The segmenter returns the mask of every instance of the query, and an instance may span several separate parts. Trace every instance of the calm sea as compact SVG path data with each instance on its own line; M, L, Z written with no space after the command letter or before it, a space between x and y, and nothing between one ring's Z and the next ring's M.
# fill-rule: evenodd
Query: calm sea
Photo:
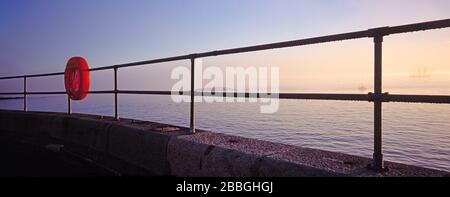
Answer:
M338 101L286 100L280 100L279 112L272 114L260 114L259 110L262 103L197 103L197 118L196 122L198 127L224 133L288 144L340 152L372 158L373 148L373 104L368 102ZM383 108L383 122L384 152L386 160L442 170L450 171L450 105L443 104L384 103ZM189 103L175 103L171 101L170 96L120 95L120 116L137 119L155 121L184 126L189 126ZM109 95L89 95L87 100L73 103L73 111L77 113L86 113L104 115L113 115L113 97ZM29 99L29 109L35 111L53 111L66 112L66 96L34 96ZM22 109L22 100L0 100L0 109Z

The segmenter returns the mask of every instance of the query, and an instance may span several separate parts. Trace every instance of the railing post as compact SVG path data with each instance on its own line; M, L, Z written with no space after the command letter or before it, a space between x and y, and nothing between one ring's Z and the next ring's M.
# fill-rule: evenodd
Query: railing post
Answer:
M374 170L382 170L384 167L382 148L382 49L383 35L376 35L374 38L374 142L373 165Z
M23 101L23 111L25 111L26 113L27 109L27 76L24 76L23 79L23 98L24 96Z
M71 103L70 95L68 94L67 93L67 98L68 106L67 110L69 110L67 112L69 115L72 114Z
M118 107L118 72L117 74L118 70L118 67L114 67L114 87L115 103L115 114L114 116L115 120L119 120Z
M195 104L194 106L195 100L195 79L195 75L194 77L195 69L195 58L191 58L191 88L190 95L191 99L190 108L190 131L191 133L195 133Z

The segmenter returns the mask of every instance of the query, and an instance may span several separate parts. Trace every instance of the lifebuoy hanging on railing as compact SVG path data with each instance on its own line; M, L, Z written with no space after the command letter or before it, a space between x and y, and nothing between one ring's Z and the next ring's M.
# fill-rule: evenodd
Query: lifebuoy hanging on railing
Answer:
M90 76L88 62L82 57L71 57L67 63L64 75L65 84L65 88L67 93L72 100L80 100L84 99L87 95L90 87Z

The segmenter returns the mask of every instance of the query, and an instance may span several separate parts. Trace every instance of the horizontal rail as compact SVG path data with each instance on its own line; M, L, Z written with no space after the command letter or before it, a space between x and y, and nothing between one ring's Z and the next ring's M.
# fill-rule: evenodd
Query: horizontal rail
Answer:
M113 90L104 90L102 91L90 91L87 93L94 94L113 94L116 92Z
M390 27L386 30L387 32L388 33L384 35L394 34L407 33L409 32L422 31L428 30L445 28L450 27L450 19L445 19L443 20L439 20L427 22L418 23L405 25L396 26Z
M53 95L64 94L68 94L64 91L65 92L60 91L58 92L26 92L22 94L31 95Z
M304 39L267 44L236 48L221 50L178 56L158 59L145 61L134 62L125 64L121 64L113 66L101 67L97 69L110 69L115 67L119 68L124 67L136 66L150 64L190 59L231 54L248 52L252 52L273 49L283 48L306 45L346 40L378 36L383 35L395 34L436 29L450 27L450 19L420 23L390 27L384 27L371 29L362 31L358 31L347 33L324 36Z
M201 92L197 91L195 94L197 96L228 97L260 98L271 98L288 99L311 100L330 100L353 101L374 101L374 97L373 93L363 94L349 94L327 93L279 93L275 94L267 93L234 92ZM450 104L450 96L444 95L416 95L394 94L382 94L381 97L383 102L399 102L422 103ZM153 91L131 90L118 90L117 93L122 94L149 95L169 95L190 96L190 91L181 92L175 91ZM56 91L54 92L26 92L27 95L64 95L68 93L60 91ZM115 90L103 90L101 91L89 91L88 94L114 94ZM0 95L23 95L23 92L1 92Z
M129 94L146 95L164 95L179 94L179 92L163 91L148 91L130 90L119 90L118 93L121 94ZM186 93L185 95L190 95L190 93Z
M328 94L308 93L280 93L278 98L287 99L304 99L309 100L313 99L322 100L337 100L356 101L369 101L369 97L368 94Z
M223 55L239 53L260 51L264 50L284 48L298 46L346 40L371 37L419 31L444 28L450 27L450 19L441 20L419 23L389 27L374 28L362 31L358 31L347 33L330 35L296 40L281 42L236 48L198 53L191 54L150 60L134 62L103 67L91 68L90 71L96 71L135 66L159 63L199 58L206 57ZM58 75L63 75L65 72L58 72L54 73L14 76L0 77L0 80L7 79L21 78L25 77L29 78L38 77Z
M13 95L22 94L31 95L53 95L62 94L66 95L68 93L64 91L39 91L37 92L0 92L0 95ZM90 91L87 93L94 94L110 94L114 93L114 91L108 90L106 91Z
M442 95L404 95L394 94L390 94L385 96L387 97L382 99L384 100L385 99L389 102L402 102L421 103L427 103L446 104L450 104L450 96Z

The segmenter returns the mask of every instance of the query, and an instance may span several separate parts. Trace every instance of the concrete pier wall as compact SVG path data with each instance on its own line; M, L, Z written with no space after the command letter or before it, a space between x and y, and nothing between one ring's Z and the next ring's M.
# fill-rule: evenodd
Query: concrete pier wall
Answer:
M376 172L368 169L367 165L371 163L371 159L339 153L306 148L228 135L206 131L200 131L195 134L189 134L187 128L151 122L126 119L115 121L110 117L103 117L91 115L33 112L25 112L0 110L0 131L37 144L64 144L63 151L90 159L98 164L111 169L123 175L152 176L236 176L240 177L279 176L450 176L450 173L413 166L390 162L386 162L388 172Z

